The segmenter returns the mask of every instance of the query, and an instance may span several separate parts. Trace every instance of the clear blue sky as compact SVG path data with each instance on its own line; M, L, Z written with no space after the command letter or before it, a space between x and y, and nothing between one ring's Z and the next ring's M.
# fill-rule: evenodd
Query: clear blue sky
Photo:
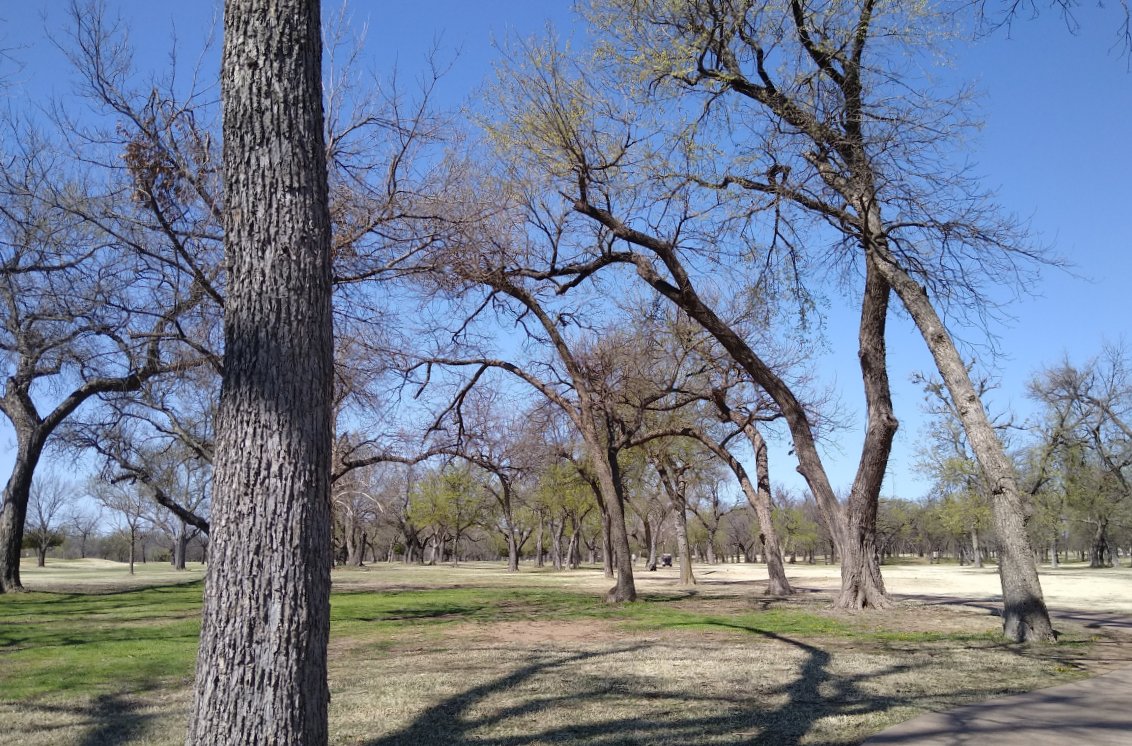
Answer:
M1008 309L1017 321L995 329L1003 356L992 367L1003 383L996 395L996 408L1029 412L1023 385L1034 370L1067 354L1078 361L1098 353L1103 342L1124 337L1130 297L1132 218L1132 75L1114 43L1118 19L1114 8L1102 11L1088 5L1079 11L1080 33L1071 35L1055 12L1017 21L1009 35L1003 30L965 49L953 62L956 79L975 82L982 95L981 113L986 125L967 154L1010 212L1029 218L1037 238L1073 263L1077 277L1051 270L1027 297ZM569 2L505 0L451 0L358 2L349 10L356 22L368 22L367 54L380 69L396 64L406 75L418 68L427 49L438 43L442 58L459 54L441 92L449 103L462 99L490 72L494 40L513 33L537 35L552 18L561 31L570 29ZM66 2L8 2L0 11L0 46L10 57L0 59L0 77L7 77L17 96L38 99L69 93L67 63L44 35L45 24L58 32L65 19ZM131 28L137 68L158 73L167 65L169 41L175 29L183 61L193 59L221 4L207 0L171 3L136 0L107 0L110 8L119 10ZM891 319L890 358L896 411L902 422L885 493L919 498L927 487L910 468L920 430L920 392L907 380L914 370L931 370L931 362L911 324L899 317ZM863 409L855 357L856 316L850 310L834 306L829 326L833 350L821 363L822 373L839 384L844 404L859 417ZM826 454L835 486L847 486L855 469L859 432L844 433L841 451ZM775 479L794 486L802 485L781 448L772 466ZM5 477L11 462L12 438L7 428L0 428L0 472Z

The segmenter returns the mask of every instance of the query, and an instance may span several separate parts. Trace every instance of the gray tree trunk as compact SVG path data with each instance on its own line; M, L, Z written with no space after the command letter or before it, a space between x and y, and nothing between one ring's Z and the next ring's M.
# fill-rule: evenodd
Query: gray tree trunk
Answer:
M1017 485L1012 466L987 416L978 393L950 334L934 309L925 290L886 253L876 257L877 267L899 297L924 339L950 395L990 490L995 532L999 540L999 570L1004 602L1004 636L1015 641L1053 641L1055 637L1046 607L1025 525L1028 511L1023 494Z
M11 474L5 486L3 497L3 505L0 509L0 592L23 591L20 576L20 558L31 486L35 468L42 453L45 436L41 436L31 427L22 427L17 418L8 413L16 432L17 447L16 460Z
M225 318L224 374L218 415L212 531L189 744L326 744L328 739L327 647L329 624L329 577L332 558L330 496L333 339L331 316L330 228L322 112L320 10L318 0L228 0L225 10L221 98L223 107L225 232L228 279Z
M692 566L692 555L687 536L687 509L684 499L677 505L674 501L673 508L675 512L675 531L677 543L678 560L680 564L680 585L688 586L696 584Z

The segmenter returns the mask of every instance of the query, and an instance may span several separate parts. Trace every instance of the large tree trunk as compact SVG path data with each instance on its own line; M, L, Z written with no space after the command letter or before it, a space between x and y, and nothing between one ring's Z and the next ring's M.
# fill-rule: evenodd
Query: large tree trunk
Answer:
M34 471L43 450L43 436L35 431L32 426L22 424L8 412L16 430L17 450L15 462L3 493L3 505L0 509L0 593L22 591L23 587L20 577L20 558L23 541L27 510Z
M977 391L950 334L934 309L925 290L887 254L877 257L877 266L916 324L931 353L958 413L969 442L990 488L995 532L999 540L999 569L1004 601L1004 636L1014 641L1053 641L1055 637L1044 600L1031 548L1026 531L1027 506L1015 480L1012 466L987 416Z
M331 313L330 229L322 112L320 12L318 0L230 0L226 3L221 95L223 105L225 228L228 274L222 392L218 414L211 548L188 744L326 744L328 739L327 644L328 640L331 543L330 491L333 348Z
M866 399L867 415L866 433L857 470L845 512L846 528L841 550L841 590L834 607L852 609L890 607L880 568L876 540L876 521L880 491L898 424L893 412L887 371L885 333L890 287L875 266L875 262L866 259L866 279L859 329L859 362Z

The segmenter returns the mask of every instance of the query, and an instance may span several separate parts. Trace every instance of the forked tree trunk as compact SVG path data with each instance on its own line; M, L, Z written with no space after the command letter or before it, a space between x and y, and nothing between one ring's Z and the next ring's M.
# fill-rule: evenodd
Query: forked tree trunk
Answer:
M1055 637L1043 596L1026 530L1027 505L1014 477L1013 468L988 418L965 365L949 333L930 302L926 290L913 280L890 255L877 256L877 267L899 297L924 339L954 404L970 444L990 488L995 533L999 541L999 570L1004 602L1004 636L1013 641L1053 641Z
M1093 537L1090 558L1090 568L1112 567L1111 556L1107 534L1108 519L1097 519L1096 526Z
M984 566L983 555L980 546L978 532L977 528L972 528L971 533L971 538L974 563L977 568L983 568Z
M222 389L218 413L211 549L188 744L327 744L328 689L326 659L329 625L329 592L332 555L330 493L333 348L331 313L330 227L322 112L320 10L318 0L228 0L225 9L221 97L223 112L224 229L228 272L224 327L225 342Z
M648 552L645 566L647 570L655 570L657 562L656 551L656 544L649 515L646 513L642 518L644 533L644 542Z
M749 503L755 511L761 530L769 581L766 593L772 595L792 595L794 591L786 576L780 540L773 524L767 444L755 426L725 404L720 391L712 395L716 406L723 418L741 426L755 454L756 470L756 483L752 484L747 471L740 461L725 448L698 431L694 435L731 469ZM714 532L709 532L708 554L710 563L714 563Z

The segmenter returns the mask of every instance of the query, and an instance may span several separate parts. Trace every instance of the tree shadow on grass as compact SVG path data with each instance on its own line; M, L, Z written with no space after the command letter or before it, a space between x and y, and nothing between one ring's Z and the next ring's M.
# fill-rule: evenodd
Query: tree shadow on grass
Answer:
M36 738L52 738L51 730L65 731L82 730L82 735L76 740L72 734L66 733L66 742L81 746L115 746L142 738L156 714L141 712L147 696L142 692L128 693L117 692L98 695L87 705L78 704L24 703L17 705L21 711L47 715L62 716L67 720L55 726L35 725L35 732L13 733L8 734L21 740ZM58 737L64 738L62 731Z
M480 716L472 712L490 696L513 689L535 677L572 664L608 656L646 652L653 644L644 643L599 651L560 655L552 659L526 665L509 674L456 694L423 712L401 731L367 742L367 746L421 746L427 744L518 746L539 743L634 744L642 743L689 744L707 741L765 746L787 746L801 742L822 718L839 715L859 716L914 702L915 697L878 696L861 689L861 681L906 670L908 666L892 666L880 671L851 675L837 675L830 672L831 653L810 644L745 625L721 622L716 625L792 646L805 653L800 671L794 679L759 695L742 691L714 695L689 689L678 693L641 691L643 682L619 675L615 669L601 677L575 678L570 694L529 698ZM550 711L557 707L574 708L581 702L614 701L620 696L645 701L640 715L549 727L517 735L489 736L480 734L508 720ZM784 696L786 701L778 707L760 706L760 698ZM684 715L688 704L709 715ZM842 743L854 743L856 739L849 735Z

